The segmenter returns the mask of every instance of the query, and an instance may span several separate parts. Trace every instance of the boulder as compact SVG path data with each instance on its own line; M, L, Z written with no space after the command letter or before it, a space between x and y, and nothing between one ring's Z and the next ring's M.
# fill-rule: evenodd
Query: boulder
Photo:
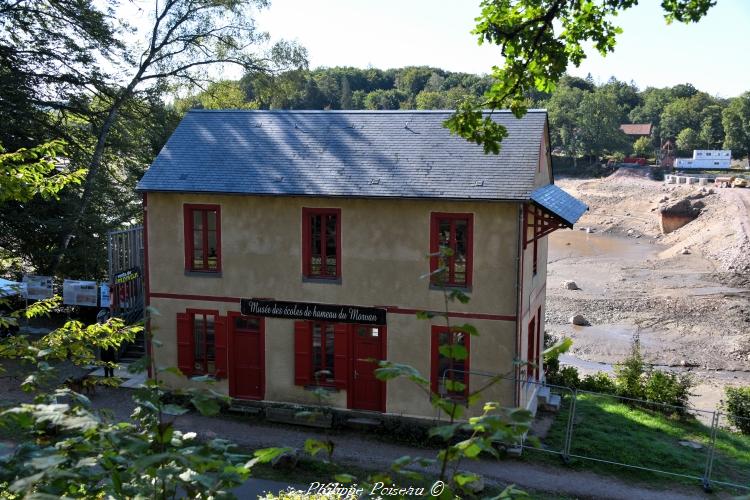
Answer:
M686 255L691 254L690 250L687 248L683 248L681 252L681 254Z
M571 280L564 280L561 285L564 289L573 290L580 290L580 289L575 281Z
M704 195L701 193L666 204L660 208L662 234L667 234L685 225L699 216L705 205L700 199Z
M581 314L577 314L573 316L569 320L571 324L579 326L589 326L590 324L586 318L582 315Z

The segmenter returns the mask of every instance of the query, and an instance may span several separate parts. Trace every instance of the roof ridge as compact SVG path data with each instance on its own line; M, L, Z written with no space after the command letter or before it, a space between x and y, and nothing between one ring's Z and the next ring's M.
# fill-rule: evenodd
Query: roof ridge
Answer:
M250 114L264 114L268 113L279 114L436 114L453 113L457 110L452 109L436 110L326 110L300 109L296 110L286 109L261 110L233 109L190 109L187 113L227 113ZM513 111L505 109L498 110L484 109L482 113L494 113L511 114ZM547 108L529 109L526 113L547 113Z

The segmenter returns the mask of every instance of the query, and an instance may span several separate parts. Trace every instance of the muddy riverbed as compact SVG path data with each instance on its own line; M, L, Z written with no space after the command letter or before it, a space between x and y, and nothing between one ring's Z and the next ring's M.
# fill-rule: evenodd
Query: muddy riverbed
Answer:
M727 279L715 260L694 249L688 255L673 251L654 229L653 214L644 213L643 220L631 217L632 208L624 208L620 222L616 213L608 213L604 224L597 224L603 210L612 210L606 203L590 203L593 207L584 218L582 227L592 227L593 233L577 230L561 230L550 235L547 293L547 331L556 337L569 336L574 342L572 350L561 361L577 366L582 372L609 371L630 353L634 336L638 335L644 357L650 363L665 369L693 372L698 382L693 403L696 407L712 409L719 403L725 385L750 385L750 292L743 279ZM575 314L582 314L592 325L583 327L575 326L568 321ZM567 290L560 285L564 280L574 280L581 290ZM628 223L645 226L633 232Z

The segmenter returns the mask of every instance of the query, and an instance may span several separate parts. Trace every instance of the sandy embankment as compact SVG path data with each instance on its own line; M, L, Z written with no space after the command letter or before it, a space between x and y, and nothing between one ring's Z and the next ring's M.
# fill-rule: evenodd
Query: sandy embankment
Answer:
M603 180L562 179L555 183L589 204L590 208L576 228L593 228L593 234L580 231L558 231L550 236L548 279L547 331L557 336L571 336L574 340L571 362L587 371L610 368L606 364L617 363L629 353L634 333L639 335L644 355L650 363L693 371L700 382L694 405L712 409L721 397L721 387L727 384L750 384L750 195L750 189L716 189L714 194L707 193L699 200L705 205L697 219L670 234L662 235L659 223L659 206L700 192L697 186L667 186L662 183L620 173ZM592 323L591 327L575 327L567 322L572 314L582 314ZM582 290L564 290L559 284L568 279L575 280Z

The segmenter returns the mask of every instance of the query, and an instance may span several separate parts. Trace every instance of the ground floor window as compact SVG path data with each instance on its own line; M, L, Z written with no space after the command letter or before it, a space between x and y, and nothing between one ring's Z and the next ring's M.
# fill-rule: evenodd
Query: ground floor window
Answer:
M218 311L189 309L184 313L177 313L177 335L178 367L186 376L209 375L221 378L226 376L227 362L227 334L226 330L227 322L225 316L220 316Z
M469 393L469 352L470 346L469 335L463 332L450 331L448 327L433 325L432 330L432 337L431 350L432 354L431 367L431 387L433 392L443 396L462 398L467 397Z
M313 322L312 327L312 379L319 383L326 383L331 384L335 379L335 368L334 364L335 348L334 326L332 323L318 322Z
M194 363L193 374L211 374L215 372L216 365L215 348L215 316L212 314L199 313L191 315L194 340Z
M349 375L349 337L350 325L341 323L335 323L311 321L296 321L294 329L295 384L304 386L315 385L330 386L343 389L347 388Z

